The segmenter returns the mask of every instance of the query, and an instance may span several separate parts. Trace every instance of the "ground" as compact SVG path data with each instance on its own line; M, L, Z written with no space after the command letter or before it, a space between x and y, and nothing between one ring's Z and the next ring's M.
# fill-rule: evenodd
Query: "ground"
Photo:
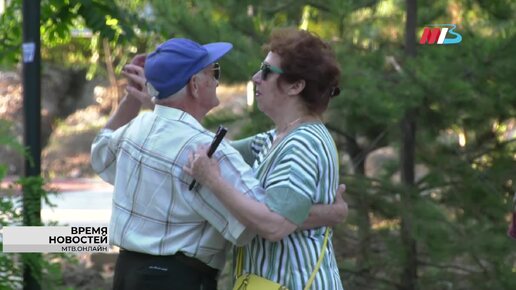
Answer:
M77 257L79 259L79 263L73 263L63 262L62 267L62 273L63 289L88 290L107 290L112 288L112 284L114 265L116 258L116 254L92 253L94 254L82 254Z

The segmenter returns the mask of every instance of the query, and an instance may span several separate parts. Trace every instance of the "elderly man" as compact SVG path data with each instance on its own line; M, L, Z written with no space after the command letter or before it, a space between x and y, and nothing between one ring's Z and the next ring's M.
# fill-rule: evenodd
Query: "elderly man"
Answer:
M193 179L182 170L188 161L189 156L199 145L212 142L213 134L201 126L200 122L207 112L219 104L216 94L221 67L215 62L232 49L232 44L220 42L202 45L187 39L175 38L167 41L146 57L144 71L137 65L128 65L126 75L132 84L117 110L97 136L92 145L91 154L92 167L104 180L114 185L114 190L110 228L110 243L121 248L115 270L114 289L216 289L217 272L223 268L228 241L239 246L248 242L258 233L266 237L268 232L241 224L208 189L199 185L189 192L188 187ZM263 202L264 194L251 169L227 142L222 142L214 155L220 162L221 170L226 179L246 193L248 197ZM314 206L313 220L307 221L307 225L335 224L345 216L342 207L322 206ZM149 96L134 88L144 86L145 78L149 94L153 97L155 106L153 111L139 114L142 104L148 102ZM144 62L140 57L136 62Z

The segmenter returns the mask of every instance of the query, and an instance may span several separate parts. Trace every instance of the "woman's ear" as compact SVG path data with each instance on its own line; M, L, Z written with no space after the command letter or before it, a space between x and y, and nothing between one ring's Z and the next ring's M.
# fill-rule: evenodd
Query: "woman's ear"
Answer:
M289 84L289 87L287 93L290 95L298 95L302 92L305 87L306 83L305 80L299 80L291 84Z

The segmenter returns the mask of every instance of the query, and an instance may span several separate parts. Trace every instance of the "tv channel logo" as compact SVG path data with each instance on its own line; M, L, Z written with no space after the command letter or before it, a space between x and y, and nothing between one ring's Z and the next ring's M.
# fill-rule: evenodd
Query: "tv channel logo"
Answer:
M457 44L461 42L462 38L461 34L455 32L456 24L432 24L424 28L423 33L420 40L420 44L424 45L427 44L436 44L443 45ZM447 34L448 35L456 36L453 38L447 38Z

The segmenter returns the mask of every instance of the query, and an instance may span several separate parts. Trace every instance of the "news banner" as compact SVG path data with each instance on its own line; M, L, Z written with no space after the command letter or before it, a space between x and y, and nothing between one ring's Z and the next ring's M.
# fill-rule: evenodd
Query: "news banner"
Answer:
M83 252L106 252L110 251L107 226L12 226L2 228L3 236L2 240L3 244L3 252L8 253L19 253L40 252L44 253Z

